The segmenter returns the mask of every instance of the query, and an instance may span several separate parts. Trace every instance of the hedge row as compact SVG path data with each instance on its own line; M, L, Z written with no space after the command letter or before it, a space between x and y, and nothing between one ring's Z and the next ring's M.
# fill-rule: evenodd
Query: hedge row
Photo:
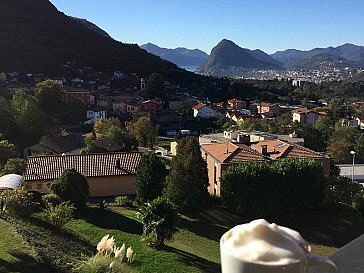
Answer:
M294 211L312 207L322 202L325 191L325 185L322 167L321 165L312 160L295 158L283 159L273 162L259 162L253 161L233 166L226 170L221 176L222 198L223 202L233 211L240 214L251 217L256 217L291 211Z

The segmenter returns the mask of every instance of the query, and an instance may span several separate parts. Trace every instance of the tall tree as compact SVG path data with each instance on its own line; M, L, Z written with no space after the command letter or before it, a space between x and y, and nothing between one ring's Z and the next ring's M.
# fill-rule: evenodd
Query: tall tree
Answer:
M139 164L136 175L136 199L139 204L151 201L162 195L163 186L164 186L167 173L166 166L160 158L154 154L148 154L143 156Z
M8 159L16 156L15 146L7 140L4 140L0 141L0 169L3 168Z
M154 144L157 133L157 129L153 126L152 125L149 117L143 116L137 120L137 121L133 123L133 122L129 123L128 128L136 138L140 146L152 148Z
M21 134L21 138L19 142L26 144L33 143L39 140L41 136L45 134L47 123L47 117L45 113L38 107L37 101L35 97L20 91L16 91L13 98L10 102L10 108L11 114L14 119L17 126Z
M5 174L16 174L23 175L24 171L25 173L26 166L26 162L24 159L20 158L9 158L3 168L2 172Z
M166 184L163 193L166 198L176 205L177 209L181 211L190 211L202 208L206 203L209 195L208 192L208 180L207 165L201 155L199 144L197 139L192 137L187 137L180 140L177 147L177 156L172 160L171 165L170 173L166 178Z
M39 105L43 111L44 110L47 113L52 113L56 112L61 108L63 103L62 100L62 88L60 84L55 81L51 80L47 80L37 84L36 87L35 97L38 99Z

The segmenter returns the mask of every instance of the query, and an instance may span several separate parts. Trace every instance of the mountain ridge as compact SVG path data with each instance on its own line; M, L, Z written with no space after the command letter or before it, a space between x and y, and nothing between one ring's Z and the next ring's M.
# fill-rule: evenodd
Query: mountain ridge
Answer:
M140 47L150 53L160 57L161 58L169 61L179 66L180 67L197 66L204 62L208 58L208 54L198 49L189 49L182 47L178 47L173 49L160 47L152 43L148 43L140 46Z
M198 68L201 72L210 74L215 75L221 72L228 70L233 67L237 69L282 69L281 65L277 61L272 59L269 55L264 52L260 50L254 51L244 48L242 48L233 42L227 39L223 39L212 49L211 53L205 63Z

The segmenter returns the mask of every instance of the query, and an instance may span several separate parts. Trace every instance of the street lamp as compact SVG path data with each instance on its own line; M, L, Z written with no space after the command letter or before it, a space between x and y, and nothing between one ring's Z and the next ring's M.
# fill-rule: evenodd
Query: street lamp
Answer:
M355 156L356 152L352 150L351 152L350 150L350 153L353 157L352 166L352 182L354 182L354 174L355 160Z

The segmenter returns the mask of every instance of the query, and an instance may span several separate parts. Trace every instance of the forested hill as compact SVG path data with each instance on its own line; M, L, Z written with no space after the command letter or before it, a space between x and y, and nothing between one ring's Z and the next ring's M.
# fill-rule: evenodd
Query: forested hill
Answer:
M60 66L70 61L73 67L79 67L88 66L96 68L102 71L111 71L120 70L131 73L146 75L156 72L167 78L171 75L189 72L181 70L175 65L165 61L141 49L135 44L124 44L104 35L102 35L59 11L47 0L0 0L0 71L41 72L57 72Z

